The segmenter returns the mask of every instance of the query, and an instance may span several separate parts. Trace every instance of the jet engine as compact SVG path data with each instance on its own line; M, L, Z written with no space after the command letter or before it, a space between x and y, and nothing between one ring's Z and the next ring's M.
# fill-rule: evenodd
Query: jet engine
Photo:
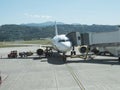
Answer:
M44 52L43 49L38 49L37 52L38 55L43 55Z
M80 47L79 50L80 53L87 53L90 49L86 46L84 45Z

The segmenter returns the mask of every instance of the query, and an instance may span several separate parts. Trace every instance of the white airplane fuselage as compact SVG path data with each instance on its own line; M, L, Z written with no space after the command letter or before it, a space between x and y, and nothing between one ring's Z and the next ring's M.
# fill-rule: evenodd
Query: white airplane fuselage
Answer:
M55 23L55 36L53 38L51 42L52 42L52 47L50 47L61 53L63 53L63 60L67 61L66 60L66 54L65 56L66 52L67 52L71 50L72 48L72 44L68 37L64 34L60 35L58 35L58 32L56 22ZM38 49L37 52L38 55L42 55L44 53L43 49ZM46 46L46 50L46 51L45 55L48 56L49 56L48 52L50 51L47 51L48 50Z
M66 52L71 50L72 46L71 42L70 42L68 37L65 36L67 35L58 35L54 36L54 38L52 40L53 48L58 51L62 53L66 53Z

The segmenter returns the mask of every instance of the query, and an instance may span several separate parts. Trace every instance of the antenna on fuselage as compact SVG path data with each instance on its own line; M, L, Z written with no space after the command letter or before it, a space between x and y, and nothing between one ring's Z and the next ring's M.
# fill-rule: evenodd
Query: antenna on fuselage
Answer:
M56 21L55 22L55 35L58 35L58 33Z

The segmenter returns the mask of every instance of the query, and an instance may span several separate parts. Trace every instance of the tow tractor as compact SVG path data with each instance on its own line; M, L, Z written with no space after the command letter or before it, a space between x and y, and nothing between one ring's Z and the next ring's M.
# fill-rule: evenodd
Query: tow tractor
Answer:
M13 50L15 51L11 51L8 55L8 58L17 58L17 50Z

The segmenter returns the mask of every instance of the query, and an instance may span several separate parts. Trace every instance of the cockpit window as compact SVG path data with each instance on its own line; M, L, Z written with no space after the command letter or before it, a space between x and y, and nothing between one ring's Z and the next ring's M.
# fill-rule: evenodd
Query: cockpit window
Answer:
M64 42L69 41L69 39L63 40L64 39L57 41L59 42Z
M57 42L65 42L65 40L60 40Z

